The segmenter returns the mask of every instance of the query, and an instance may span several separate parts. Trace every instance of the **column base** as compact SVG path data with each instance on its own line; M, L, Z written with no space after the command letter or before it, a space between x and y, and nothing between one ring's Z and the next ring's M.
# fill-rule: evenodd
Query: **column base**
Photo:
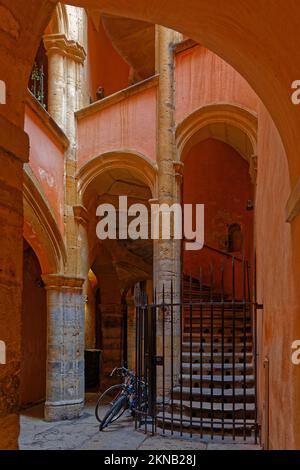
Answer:
M45 404L44 413L44 419L47 421L53 421L70 420L79 418L82 412L84 406L84 402L83 400L79 402L57 402L53 403L49 402Z

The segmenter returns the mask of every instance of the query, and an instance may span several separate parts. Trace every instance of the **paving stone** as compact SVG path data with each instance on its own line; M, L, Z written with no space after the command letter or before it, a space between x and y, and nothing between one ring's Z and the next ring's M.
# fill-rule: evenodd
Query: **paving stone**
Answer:
M94 415L95 397L90 397L80 418L72 420L47 423L43 418L43 406L37 406L23 413L21 417L21 428L19 444L21 450L177 450L190 450L194 451L205 450L258 450L260 447L239 442L234 443L214 441L212 444L208 439L200 441L199 436L187 437L181 437L179 432L172 437L170 435L164 436L159 435L153 436L146 435L141 431L135 431L134 422L131 417L124 416L103 431L99 433L99 425Z
M207 444L205 443L186 440L184 439L168 438L160 436L155 436L153 437L148 437L144 442L139 448L139 450L198 450L206 450Z

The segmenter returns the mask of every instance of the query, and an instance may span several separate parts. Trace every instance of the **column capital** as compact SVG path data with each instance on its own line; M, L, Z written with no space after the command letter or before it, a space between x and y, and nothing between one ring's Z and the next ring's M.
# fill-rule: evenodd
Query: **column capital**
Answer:
M83 278L71 277L59 274L47 274L41 276L45 285L46 290L62 290L81 291L83 284L85 281Z
M83 65L86 58L86 52L83 46L81 46L77 41L67 39L66 34L52 34L43 36L44 45L48 56L54 53L67 57L82 65Z
M2 116L0 114L0 126L1 130L0 137L0 148L5 152L10 154L23 163L29 162L29 138L26 132L22 129L13 124Z
M159 204L159 202L158 198L152 198L148 201L151 207L151 205L155 205Z

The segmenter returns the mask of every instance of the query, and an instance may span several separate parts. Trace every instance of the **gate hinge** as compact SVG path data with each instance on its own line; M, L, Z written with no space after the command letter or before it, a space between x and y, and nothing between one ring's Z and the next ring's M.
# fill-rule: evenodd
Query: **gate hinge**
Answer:
M264 309L264 305L262 304L256 303L255 306L257 310L263 310Z

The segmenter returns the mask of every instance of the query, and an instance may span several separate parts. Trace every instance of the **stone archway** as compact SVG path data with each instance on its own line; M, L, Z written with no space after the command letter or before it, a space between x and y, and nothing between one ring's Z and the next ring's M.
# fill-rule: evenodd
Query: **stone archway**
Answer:
M24 198L24 237L29 245L33 248L39 260L43 274L61 273L66 260L66 248L60 231L56 223L55 218L46 200L38 186L38 184L28 166L24 172L24 192L23 190Z
M156 192L156 177L157 171L155 163L143 155L125 149L107 153L95 158L82 167L77 174L79 199L81 206L81 214L85 213L85 225L81 227L82 231L81 239L85 241L84 255L81 259L82 273L92 270L101 293L101 301L97 308L97 315L96 322L100 327L102 358L101 389L110 384L109 374L114 367L120 366L124 358L124 348L125 334L127 342L127 319L124 313L124 293L138 282L152 279L153 267L153 249L151 240L143 240L117 239L99 240L96 236L96 209L100 203L113 205L119 215L118 197L126 195L128 199L128 208L133 204L140 203L149 206L149 202ZM135 333L128 331L129 336Z

